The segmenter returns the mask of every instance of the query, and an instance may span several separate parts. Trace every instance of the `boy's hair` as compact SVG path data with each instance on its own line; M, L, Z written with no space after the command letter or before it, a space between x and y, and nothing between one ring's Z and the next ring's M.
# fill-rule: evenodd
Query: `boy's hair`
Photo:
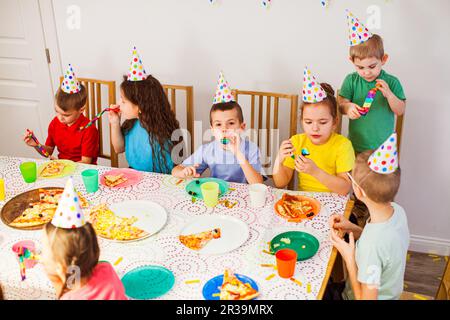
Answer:
M381 60L384 55L384 47L382 38L379 35L375 34L372 37L363 43L355 46L350 46L350 55L352 62L356 59L362 60L363 59L374 57Z
M377 203L387 203L393 201L399 189L401 177L401 171L399 167L395 172L388 174L383 174L377 173L371 170L368 164L368 160L373 151L369 150L359 154L356 159L355 166L353 170L353 176L356 182L365 192L368 198Z
M326 105L329 109L331 115L334 120L337 120L337 103L334 90L330 84L326 83L321 83L320 85L324 91L325 91L327 96L325 99L320 102L312 103L303 101L301 105L300 104L301 115L301 119L303 119L303 110L306 105L321 104Z
M94 229L88 221L84 226L73 229L69 229L57 228L50 222L45 225L46 234L50 245L50 249L55 260L66 267L75 266L79 268L80 272L79 276L82 278L89 278L98 262L100 253L96 234ZM71 275L68 273L62 288L58 295L58 299L66 292L70 290L67 286L67 278Z
M212 113L216 112L217 111L224 111L233 110L233 109L237 111L238 115L239 122L242 123L244 122L243 114L241 106L236 102L234 101L230 101L232 102L217 103L212 106L210 112L210 123L212 126Z
M55 101L59 108L60 108L64 111L72 111L74 110L79 111L86 104L87 98L87 91L83 84L80 83L81 89L78 93L74 93L70 94L65 92L59 87L55 95Z

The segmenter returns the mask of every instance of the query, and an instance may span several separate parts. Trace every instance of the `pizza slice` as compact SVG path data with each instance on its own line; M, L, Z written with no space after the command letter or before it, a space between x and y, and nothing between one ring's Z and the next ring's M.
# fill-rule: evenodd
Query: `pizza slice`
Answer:
M62 162L58 161L50 161L45 165L40 174L43 177L50 177L58 175L62 173L66 165Z
M43 225L51 221L55 213L57 207L55 205L49 204L35 203L30 205L30 207L26 209L8 225L19 228L33 227Z
M122 174L118 174L120 175L106 175L104 176L105 180L105 184L110 187L114 187L127 181L128 179Z
M220 289L220 300L249 300L253 299L259 295L259 292L253 288L251 286L249 283L244 283L236 277L236 276L231 270L227 269L224 271L223 283Z
M40 203L51 204L55 204L53 205L57 206L62 195L64 190L62 189L39 189L39 195ZM82 196L78 193L79 198L81 207L85 208L89 207L89 202Z
M180 242L187 247L193 250L199 250L203 248L208 243L213 239L217 239L221 237L221 232L220 228L216 228L214 229L202 232L196 234L186 235L180 235L179 238Z

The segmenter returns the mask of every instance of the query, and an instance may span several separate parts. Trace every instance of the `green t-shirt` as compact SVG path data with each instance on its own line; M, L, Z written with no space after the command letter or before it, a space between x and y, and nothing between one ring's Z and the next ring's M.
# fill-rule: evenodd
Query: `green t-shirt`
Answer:
M378 300L388 300L399 299L403 289L404 274L406 265L406 259L409 242L409 232L406 215L404 209L396 203L391 203L394 209L394 213L390 219L381 223L367 223L360 237L356 243L355 258L358 269L357 279L361 283L368 285L372 285L378 287ZM347 280L346 287L342 295L344 299L354 299L354 296L349 279Z
M387 99L383 96L381 92L377 92L369 112L365 115L355 120L349 120L349 133L348 137L352 143L355 150L358 153L368 150L376 149L392 134L395 129L394 124L395 117L388 103ZM355 72L346 77L339 92L339 95L362 107L370 89L375 87L377 81L368 82ZM400 82L396 77L389 74L382 70L378 78L386 81L393 93L401 100L407 100Z

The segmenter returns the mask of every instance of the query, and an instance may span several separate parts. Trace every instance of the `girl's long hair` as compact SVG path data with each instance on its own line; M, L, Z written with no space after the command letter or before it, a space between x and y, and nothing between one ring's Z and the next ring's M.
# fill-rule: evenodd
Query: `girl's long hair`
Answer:
M122 132L125 134L132 128L137 120L141 123L142 127L149 133L149 142L151 147L153 158L153 166L152 171L155 171L156 166L160 168L161 173L170 173L172 169L167 163L166 158L167 154L171 155L173 144L171 140L172 133L180 127L179 123L171 109L170 104L162 86L157 79L150 75L145 80L139 81L128 81L125 75L120 87L124 95L128 100L139 108L139 118L125 121L122 126ZM158 156L155 147L155 141L158 142L163 156Z
M47 223L45 226L45 231L49 242L52 255L55 261L66 267L68 269L72 266L79 268L80 273L79 275L80 279L89 279L94 269L98 263L100 252L95 231L91 224L88 222L80 228L70 229L57 228L51 223ZM67 283L68 278L72 275L66 270L65 280L61 289L57 294L59 299L65 293L70 290Z

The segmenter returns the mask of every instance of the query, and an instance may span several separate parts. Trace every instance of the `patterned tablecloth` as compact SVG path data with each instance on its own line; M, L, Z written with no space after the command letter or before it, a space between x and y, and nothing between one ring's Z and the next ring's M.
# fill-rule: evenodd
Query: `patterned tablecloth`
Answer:
M244 184L230 183L232 189L225 198L238 203L232 208L227 208L223 205L219 205L214 208L207 208L200 199L194 203L185 191L186 182L178 183L178 179L168 175L145 173L143 178L138 184L124 188L112 190L102 186L95 194L86 194L81 178L80 172L90 166L78 164L74 175L75 187L94 205L101 202L112 203L128 200L151 200L167 209L168 219L166 224L160 232L146 239L126 244L99 239L101 251L100 259L114 263L121 258L121 262L114 266L120 277L134 268L145 265L161 265L171 270L175 276L175 284L172 290L158 299L203 299L202 292L203 285L214 276L223 274L224 268L231 268L234 272L247 275L257 282L261 293L259 299L316 299L324 279L332 248L329 238L328 218L332 213L343 214L347 197L329 193L305 193L321 201L323 209L320 214L310 221L299 223L289 223L275 214L273 209L274 201L282 196L283 190L270 188L268 193L266 207L257 209L251 208L249 203L248 186ZM20 240L31 239L40 247L42 231L24 231L13 229L0 222L0 280L6 299L55 299L55 294L52 284L47 278L41 264L27 271L27 278L24 282L20 280L19 266L11 249L13 244ZM181 245L178 239L179 233L189 220L199 215L217 214L235 217L245 222L249 227L250 235L247 241L236 250L220 255L201 255ZM262 252L269 247L267 243L276 235L283 231L304 230L316 236L320 242L319 251L312 259L297 263L295 278L303 282L302 286L288 280L276 276L267 281L266 278L276 272L271 268L261 267L261 264L275 264L275 257ZM40 187L64 187L66 179L38 179L35 183L25 184L19 170L19 164L27 159L10 157L0 157L0 177L5 180L6 190L6 201L23 192ZM100 174L109 171L109 167L97 166ZM199 279L197 283L186 284L186 280ZM0 202L1 209L6 202ZM33 160L40 164L43 160Z

